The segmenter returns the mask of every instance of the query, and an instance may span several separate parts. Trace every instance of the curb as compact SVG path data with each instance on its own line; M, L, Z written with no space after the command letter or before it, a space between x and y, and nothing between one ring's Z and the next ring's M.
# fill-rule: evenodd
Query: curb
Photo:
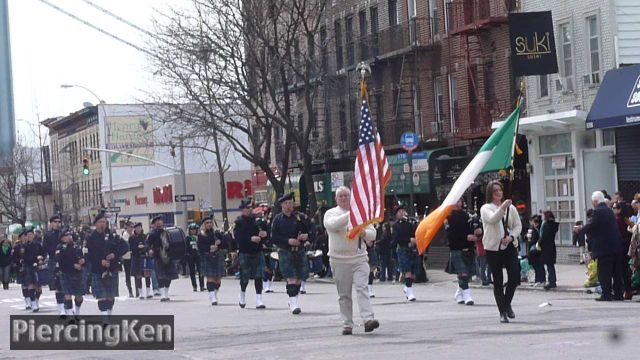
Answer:
M534 287L530 286L530 283L526 283L519 285L517 289L520 290L539 292L552 293L569 293L592 294L596 294L595 287L591 288L578 287L558 286L556 289L546 290L542 287ZM476 284L469 284L469 287L476 289L492 289L492 286L484 286Z

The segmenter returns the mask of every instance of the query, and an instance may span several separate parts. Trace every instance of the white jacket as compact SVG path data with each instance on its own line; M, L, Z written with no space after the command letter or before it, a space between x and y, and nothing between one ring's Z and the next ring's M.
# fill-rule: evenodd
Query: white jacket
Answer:
M504 236L504 229L502 221L506 217L506 212L501 210L499 206L492 203L488 203L483 205L480 210L484 233L482 241L485 250L494 251L498 251L501 240ZM509 233L514 239L513 244L517 249L518 243L518 237L522 230L522 226L519 215L516 209L512 204L509 209L509 217L507 227Z
M368 261L367 250L366 244L358 238L351 240L347 239L347 230L350 211L337 206L330 209L325 213L323 222L327 232L329 245L329 255L331 260L342 263L356 263L360 261ZM374 241L376 237L376 232L373 226L368 225L362 235L367 241Z

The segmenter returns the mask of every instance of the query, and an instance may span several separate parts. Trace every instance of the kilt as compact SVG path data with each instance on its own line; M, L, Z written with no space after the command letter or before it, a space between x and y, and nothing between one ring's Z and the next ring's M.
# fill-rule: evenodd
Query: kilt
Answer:
M117 272L111 276L103 278L101 273L95 273L91 272L91 289L92 293L96 299L107 298L114 298L119 296L119 278Z
M20 267L22 266L18 266L18 268L16 272L16 283L19 284L20 284L26 287L29 284L25 282L25 272L23 269L21 272Z
M372 248L367 248L368 259L368 263L371 269L378 267L378 258L377 253L374 247L370 247Z
M241 280L246 281L250 279L262 279L264 272L265 262L263 254L261 252L257 253L240 253L239 256L240 270L240 274Z
M407 247L399 247L397 250L398 263L399 271L403 273L409 272L414 273L415 271L417 252L415 249Z
M73 273L60 273L60 290L66 295L71 295L77 297L82 297L85 293L85 286L86 282L83 272L75 272Z
M296 253L286 249L279 249L278 253L279 257L279 266L283 278L290 279L307 280L309 273L308 263L306 254L304 248L300 247Z
M147 257L132 257L131 262L130 272L132 276L140 277L144 276L144 271L146 270L150 271L154 270L153 258Z
M48 273L49 277L48 286L51 291L60 290L62 290L57 287L60 285L59 281L59 277L56 273L56 261L50 258L47 264Z
M225 276L225 262L227 251L225 250L219 250L215 257L211 258L209 254L204 254L200 256L201 274L206 277L221 277Z
M470 249L467 251L455 250L451 250L449 260L445 271L450 274L460 274L465 273L471 276L476 274L475 257L475 249Z
M178 279L178 274L177 265L178 261L174 260L170 260L170 261L167 265L159 259L154 259L156 275L158 279L173 280Z

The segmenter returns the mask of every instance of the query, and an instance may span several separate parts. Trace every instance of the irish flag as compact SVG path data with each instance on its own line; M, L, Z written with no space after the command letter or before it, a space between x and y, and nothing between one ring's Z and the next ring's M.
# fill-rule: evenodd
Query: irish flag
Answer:
M500 170L508 168L512 165L512 161L516 137L516 130L519 118L520 110L520 104L509 116L499 128L492 134L462 173L441 205L421 221L416 231L416 238L417 248L420 254L424 252L440 229L452 210L454 205L458 201L480 173Z

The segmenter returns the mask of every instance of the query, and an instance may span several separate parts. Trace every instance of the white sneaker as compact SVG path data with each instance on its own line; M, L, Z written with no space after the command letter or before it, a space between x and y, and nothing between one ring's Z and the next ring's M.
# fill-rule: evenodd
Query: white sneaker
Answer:
M464 304L465 302L464 298L463 297L463 291L459 286L455 294L455 301L459 304Z
M375 295L373 291L373 285L368 285L368 293L370 298L375 298Z
M406 289L406 296L408 301L415 301L416 299L415 295L414 297L413 289L414 288L410 287Z
M405 285L403 288L403 293L407 294L405 293L407 293L407 289L408 289Z
M63 304L57 304L59 312L59 314L60 316L67 315L66 310L64 306L64 302Z
M469 305L474 305L474 302L471 295L471 289L466 289L462 291L463 301L464 299L464 304Z
M31 301L29 297L24 297L25 304L25 308L26 310L30 310L31 308Z
M39 310L39 304L37 298L36 300L31 302L31 310L34 312L38 312Z
M306 282L302 281L300 287L301 285L300 290L300 294L306 294L305 283Z
M298 298L296 297L289 297L289 302L288 302L291 313L295 315L300 314L301 310L299 307L298 302Z
M242 290L239 295L239 305L241 308L245 308L246 304L246 292L242 292Z
M272 288L272 281L269 280L265 282L265 292L268 293L272 293L274 292Z
M256 294L256 308L259 309L265 309L266 307L262 299L262 294Z

